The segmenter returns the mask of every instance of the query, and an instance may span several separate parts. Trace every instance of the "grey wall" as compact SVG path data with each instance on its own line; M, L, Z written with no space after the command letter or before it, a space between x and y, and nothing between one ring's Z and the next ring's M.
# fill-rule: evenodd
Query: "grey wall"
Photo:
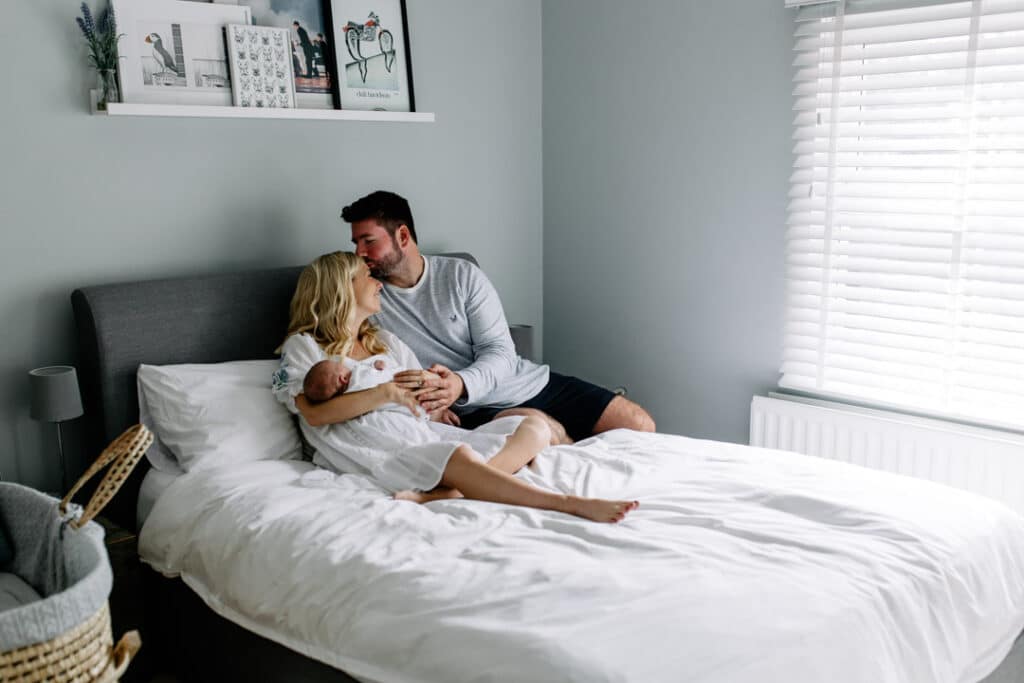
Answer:
M410 198L424 250L471 250L496 284L511 321L541 325L542 181L540 0L408 0L418 110L437 112L436 124L390 124L345 122L108 118L88 115L86 92L93 82L74 22L78 4L69 0L20 0L6 4L0 31L0 68L5 94L0 115L0 217L3 235L0 275L0 475L50 490L58 485L53 428L29 420L27 370L40 365L74 362L73 325L68 295L76 287L89 284L300 263L350 242L338 215L345 202L379 187L391 188ZM97 455L72 451L73 466Z
M661 431L740 442L747 442L750 397L776 385L782 336L784 232L790 157L792 19L780 0L547 0L543 5L544 85L544 278L545 359L555 367L611 386L626 385L632 397L650 409Z

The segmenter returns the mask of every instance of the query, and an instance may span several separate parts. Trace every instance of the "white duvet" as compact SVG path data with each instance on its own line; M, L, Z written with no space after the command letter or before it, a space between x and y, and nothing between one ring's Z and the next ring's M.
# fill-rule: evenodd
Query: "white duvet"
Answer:
M539 485L585 495L640 499L642 506L619 525L600 525L557 513L472 501L394 502L362 477L333 475L302 462L259 462L182 476L159 499L140 534L143 559L167 575L179 574L215 611L271 639L367 680L385 682L695 682L964 683L980 680L997 666L1024 625L1024 519L999 504L938 485L805 456L735 445L619 431L572 446L547 449L521 477Z

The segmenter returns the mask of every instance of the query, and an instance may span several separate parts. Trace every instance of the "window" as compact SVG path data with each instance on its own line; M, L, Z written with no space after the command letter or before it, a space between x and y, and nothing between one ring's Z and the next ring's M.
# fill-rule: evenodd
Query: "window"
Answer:
M962 2L915 0L848 0L801 7L797 14L795 45L795 166L791 181L787 236L788 312L781 387L1019 428L1024 427L1024 0L978 0Z

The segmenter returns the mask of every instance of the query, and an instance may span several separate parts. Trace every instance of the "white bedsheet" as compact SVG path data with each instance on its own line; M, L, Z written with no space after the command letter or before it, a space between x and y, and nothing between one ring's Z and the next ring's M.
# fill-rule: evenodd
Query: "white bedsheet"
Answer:
M140 486L138 497L136 503L136 530L141 529L160 496L183 472L175 473L170 473L151 467L146 473Z
M577 446L548 449L522 478L551 488L591 495L638 498L642 506L619 525L599 525L556 513L472 501L394 502L361 477L331 475L301 462L262 462L182 476L161 496L140 535L140 554L166 575L180 574L216 611L267 637L371 682L582 681L690 682L969 683L995 669L1024 625L1024 518L997 503L939 485L799 455L735 445L621 431L596 437Z

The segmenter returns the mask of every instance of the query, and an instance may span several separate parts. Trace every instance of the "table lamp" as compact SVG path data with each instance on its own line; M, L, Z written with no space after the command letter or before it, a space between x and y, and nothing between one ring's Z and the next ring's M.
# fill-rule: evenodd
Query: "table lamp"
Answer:
M61 433L61 423L81 416L83 412L80 392L75 368L71 366L49 366L34 369L29 372L31 387L31 402L30 415L32 419L47 422L55 422L57 426L58 451L61 471L61 493L67 491L66 470Z

